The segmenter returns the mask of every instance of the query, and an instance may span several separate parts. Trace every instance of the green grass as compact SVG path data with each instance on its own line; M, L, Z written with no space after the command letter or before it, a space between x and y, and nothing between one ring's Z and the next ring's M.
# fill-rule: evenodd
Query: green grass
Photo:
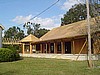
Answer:
M35 58L24 58L23 60L12 62L4 62L0 63L0 75L100 75L100 68L88 69L87 64L87 62L85 61L75 61L65 60L55 59L51 59ZM97 66L100 66L100 61L95 61Z

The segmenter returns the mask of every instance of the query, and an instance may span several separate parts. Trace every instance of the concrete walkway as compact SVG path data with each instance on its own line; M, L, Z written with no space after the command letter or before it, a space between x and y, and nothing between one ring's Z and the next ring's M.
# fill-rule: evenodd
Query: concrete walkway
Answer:
M40 54L33 53L35 54L19 54L23 57L30 57L43 58L53 58L60 59L64 59L77 60L75 59L79 60L87 60L88 56L87 58L87 54L80 54L79 58L78 55L79 54L46 54L38 53ZM92 55L92 60L96 60L100 59L100 55ZM77 58L78 56L78 59Z

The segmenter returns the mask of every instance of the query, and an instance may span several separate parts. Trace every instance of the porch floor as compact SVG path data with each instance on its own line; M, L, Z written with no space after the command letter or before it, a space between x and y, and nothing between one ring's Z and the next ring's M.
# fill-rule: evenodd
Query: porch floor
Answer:
M22 54L20 53L20 54L22 57L36 57L36 58L56 58L56 59L70 59L70 60L76 60L76 59L78 60L87 60L88 59L87 54L81 54L79 55L79 54L45 54L45 53L43 54L43 53L38 53L38 54L34 53L33 54ZM100 59L100 55L94 55L92 54L92 60L99 60ZM77 59L77 57L79 58ZM79 56L79 57L78 56Z

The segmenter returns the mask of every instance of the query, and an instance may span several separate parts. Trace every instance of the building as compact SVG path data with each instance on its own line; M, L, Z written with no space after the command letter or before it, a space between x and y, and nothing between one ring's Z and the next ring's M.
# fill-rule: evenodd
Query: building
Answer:
M80 54L87 54L88 49L87 46L87 25L86 20L82 20L84 21L81 21L67 25L55 28L50 31L43 36L39 39L35 38L35 40L33 36L33 40L27 42L30 44L30 54L34 53L32 51L32 45L35 45L36 52L37 50L39 53L46 54L53 54L58 55L56 54L61 54L62 56L66 54L73 54L71 55ZM90 25L95 27L95 21L96 20L92 19L91 23L92 24ZM96 49L94 52L92 48L92 54L96 53ZM24 48L25 48L23 45L23 55L24 53ZM30 38L26 37L27 38L26 40ZM22 38L21 42L23 40Z
M4 30L4 28L0 23L0 49L2 46L2 30Z
M35 52L36 50L35 46L36 48L36 44L32 43L38 41L39 39L33 35L31 34L29 35L21 40L20 42L22 43L22 50L23 54L28 53L32 54L32 50L33 51Z

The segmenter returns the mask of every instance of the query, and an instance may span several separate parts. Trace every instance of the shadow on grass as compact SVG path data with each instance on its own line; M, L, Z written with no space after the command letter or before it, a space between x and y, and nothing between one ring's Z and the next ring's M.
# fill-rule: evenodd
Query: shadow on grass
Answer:
M10 62L14 62L19 61L24 59L25 58L21 57L19 59L12 61L0 61L0 63L2 63L7 62L5 63ZM1 75L1 74L0 73L0 75Z
M0 73L0 75L13 75L17 73L17 71L15 70L11 71L9 71L2 73Z

